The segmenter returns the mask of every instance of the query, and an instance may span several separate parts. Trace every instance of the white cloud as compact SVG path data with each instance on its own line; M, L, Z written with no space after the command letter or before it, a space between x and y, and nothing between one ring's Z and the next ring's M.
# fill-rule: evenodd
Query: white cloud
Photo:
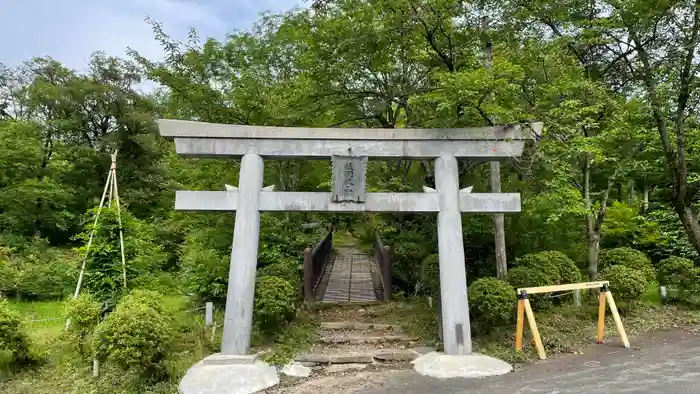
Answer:
M275 12L287 11L304 0L122 0L118 1L100 0L0 0L0 36L4 38L0 50L0 62L13 66L37 56L50 56L75 69L82 69L91 53L100 50L104 51L109 55L123 56L127 47L132 47L148 57L157 58L162 57L162 50L154 38L150 27L144 20L147 15L161 23L168 34L177 39L185 40L190 27L194 27L201 37L223 38L227 32L237 29L247 29L257 20L259 13L268 10Z

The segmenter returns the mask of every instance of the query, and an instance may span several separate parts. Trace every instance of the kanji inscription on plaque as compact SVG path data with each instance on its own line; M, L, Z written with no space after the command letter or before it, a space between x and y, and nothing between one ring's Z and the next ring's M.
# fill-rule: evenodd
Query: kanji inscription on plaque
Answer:
M367 157L345 156L332 156L333 176L333 186L332 194L333 202L352 202L361 203L365 202L365 181Z

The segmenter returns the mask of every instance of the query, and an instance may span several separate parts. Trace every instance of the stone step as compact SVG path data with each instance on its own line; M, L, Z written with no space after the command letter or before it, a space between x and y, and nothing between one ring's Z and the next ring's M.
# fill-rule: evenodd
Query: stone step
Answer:
M379 330L384 331L403 332L402 326L389 324L381 323L372 323L350 322L321 322L321 328L327 330Z
M296 357L295 361L302 363L308 366L315 364L352 364L363 363L386 362L408 362L412 361L420 356L421 352L410 349L404 349L386 348L384 349L378 349L374 351L359 352L317 353L310 353L302 354Z
M372 336L360 335L362 336L328 336L319 338L319 342L329 344L353 344L376 343L387 343L410 342L414 342L418 340L418 338L405 335L394 335Z

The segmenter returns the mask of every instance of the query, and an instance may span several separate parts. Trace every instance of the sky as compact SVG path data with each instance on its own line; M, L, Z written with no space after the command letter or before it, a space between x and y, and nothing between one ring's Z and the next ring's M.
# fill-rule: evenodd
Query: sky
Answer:
M202 38L213 37L221 39L234 30L248 30L259 18L259 14L266 11L276 13L305 5L304 0L0 0L0 62L12 68L33 57L50 56L71 68L78 70L84 69L90 54L99 50L114 56L124 56L127 46L135 49L148 58L159 59L163 54L159 44L154 40L151 27L143 20L148 16L162 24L166 33L177 40L186 40L189 29L193 26Z

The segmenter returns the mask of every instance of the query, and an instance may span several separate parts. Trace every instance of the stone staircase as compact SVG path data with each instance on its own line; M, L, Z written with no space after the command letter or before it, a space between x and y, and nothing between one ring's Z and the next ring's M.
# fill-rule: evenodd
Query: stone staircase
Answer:
M296 356L296 361L302 365L316 370L321 369L327 373L339 372L351 369L364 369L369 366L386 365L408 363L422 354L425 350L416 346L419 339L406 333L400 326L380 323L350 322L321 322L321 330L319 338L309 352Z

